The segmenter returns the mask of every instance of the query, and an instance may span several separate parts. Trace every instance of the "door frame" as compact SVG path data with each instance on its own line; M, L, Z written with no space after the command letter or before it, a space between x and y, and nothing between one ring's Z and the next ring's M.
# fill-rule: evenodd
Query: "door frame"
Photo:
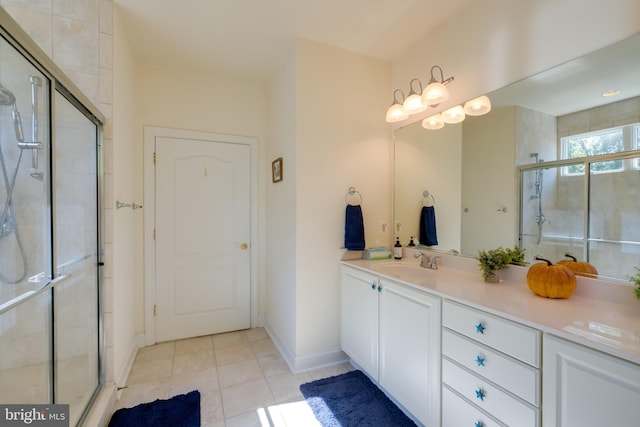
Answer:
M156 298L156 279L155 275L156 263L156 252L154 235L155 223L155 208L156 204L155 195L155 166L154 162L155 142L156 137L163 137L238 144L247 145L250 149L250 240L250 318L251 327L258 327L258 291L257 286L258 246L258 183L257 179L258 173L257 138L196 131L150 126L144 126L144 148L143 159L144 169L143 174L144 182L143 186L144 224L144 309L145 327L144 337L145 345L152 345L156 343L156 327L154 309Z

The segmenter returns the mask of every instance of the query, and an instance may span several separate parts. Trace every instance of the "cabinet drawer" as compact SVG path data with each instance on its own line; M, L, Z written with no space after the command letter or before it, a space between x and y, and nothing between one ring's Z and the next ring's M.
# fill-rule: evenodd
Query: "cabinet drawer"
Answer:
M500 423L480 410L476 407L465 400L452 391L447 386L443 386L442 397L442 427L503 427Z
M442 331L442 349L443 355L455 361L466 368L517 395L535 406L539 406L540 375L539 370L470 339L461 336L446 329Z
M498 350L531 365L536 367L540 367L540 335L539 331L479 310L446 300L443 304L443 326L488 346Z
M477 376L447 359L443 359L442 368L442 378L444 383L483 410L493 416L501 422L509 426L534 427L539 424L539 413L538 409L496 387L484 379Z

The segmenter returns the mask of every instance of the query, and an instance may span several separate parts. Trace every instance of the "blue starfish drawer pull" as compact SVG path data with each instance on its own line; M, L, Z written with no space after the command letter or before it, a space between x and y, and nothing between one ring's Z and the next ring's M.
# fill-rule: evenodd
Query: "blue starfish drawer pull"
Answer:
M479 400L484 401L485 393L482 389L479 389L475 391L476 395L476 398L481 399Z
M375 283L373 283L372 282L371 287L374 291L376 288L376 287Z
M479 355L478 355L476 359L477 366L485 366L484 361L485 363L485 358L484 358Z
M377 289L379 293L380 292L382 291L382 287L380 286L379 285Z
M484 334L484 332L485 328L481 322L475 326L476 330L477 333Z
M484 425L481 421L477 421L475 424L475 427L483 427Z

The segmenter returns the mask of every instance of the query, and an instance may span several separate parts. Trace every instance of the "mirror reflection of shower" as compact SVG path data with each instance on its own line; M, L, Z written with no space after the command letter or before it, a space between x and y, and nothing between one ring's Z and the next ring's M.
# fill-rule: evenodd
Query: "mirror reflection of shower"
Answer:
M32 109L33 116L31 141L25 141L21 116L16 104L16 98L14 94L0 84L0 107L11 107L12 124L17 147L19 151L13 168L9 165L3 149L8 148L10 141L0 141L0 167L5 194L5 198L0 211L0 240L14 238L19 254L18 258L22 268L12 276L6 272L0 270L0 281L9 284L16 284L22 282L26 277L28 270L27 256L17 223L13 199L17 179L24 150L32 150L32 168L29 174L40 181L43 177L42 172L38 171L38 151L42 145L38 140L38 124L37 120L38 108L38 88L42 85L41 78L36 76L30 76ZM0 257L10 260L11 254L2 253L8 247L3 244L0 248Z
M543 173L544 173L543 169L537 169L535 172L535 194L530 196L531 200L537 199L538 202L537 205L536 222L538 226L537 244L539 245L542 237L542 232L543 224L549 221L544 215L542 209L542 195ZM544 162L544 160L539 158L539 153L531 153L529 157L535 158L535 163L539 164Z

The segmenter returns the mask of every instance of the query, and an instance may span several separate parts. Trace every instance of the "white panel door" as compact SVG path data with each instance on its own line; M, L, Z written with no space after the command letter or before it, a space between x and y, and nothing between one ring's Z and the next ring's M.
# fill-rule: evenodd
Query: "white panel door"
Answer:
M250 328L250 249L250 146L243 144L155 136L156 165L156 341L163 341Z

